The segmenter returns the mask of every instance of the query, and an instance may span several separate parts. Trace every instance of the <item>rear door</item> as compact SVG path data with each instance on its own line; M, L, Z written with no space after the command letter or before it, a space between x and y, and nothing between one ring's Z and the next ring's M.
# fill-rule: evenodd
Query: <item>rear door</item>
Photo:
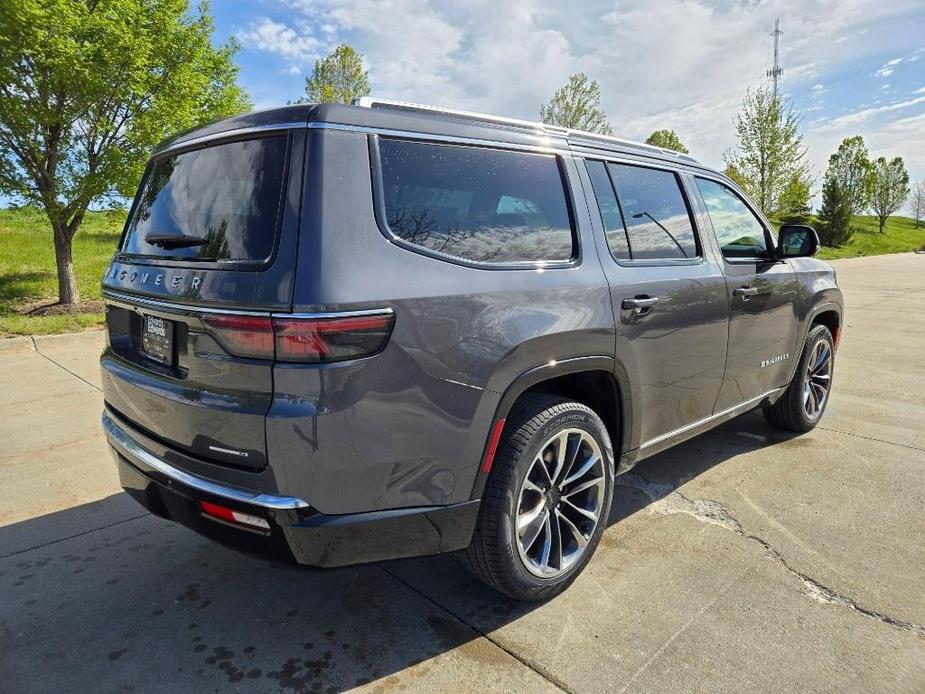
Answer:
M724 277L712 254L705 253L694 226L683 176L670 169L628 161L586 161L605 234L598 235L602 261L609 282L617 324L616 356L626 369L634 386L633 401L638 407L636 441L641 447L654 446L685 426L711 415L723 378L726 349L728 308Z
M156 154L147 169L128 220L120 246L102 283L107 315L108 344L101 360L106 405L117 417L148 436L212 462L253 470L266 466L265 417L273 395L272 349L266 350L266 327L270 313L290 311L295 263L305 138L303 130L262 131L257 137L220 139Z
M694 178L707 223L712 227L727 279L727 287L730 310L728 360L725 380L716 406L719 411L762 396L787 382L793 361L796 357L798 281L788 261L774 261L774 237L766 223L737 191L719 179L698 176Z

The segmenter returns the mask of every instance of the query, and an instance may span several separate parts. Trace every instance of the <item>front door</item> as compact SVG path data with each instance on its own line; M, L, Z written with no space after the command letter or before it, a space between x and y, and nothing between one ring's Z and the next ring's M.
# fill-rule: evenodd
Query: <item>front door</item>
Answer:
M723 263L730 307L728 355L725 379L716 406L716 412L759 397L787 383L794 361L799 358L796 345L798 320L796 309L799 288L795 274L788 261L774 261L774 238L765 222L733 188L715 179L697 177L695 181L706 215L712 225Z
M586 161L594 195L600 210L604 233L597 236L601 259L610 286L616 322L616 355L633 385L633 400L638 430L633 432L636 445L652 446L683 427L710 416L723 380L727 341L728 305L724 275L713 253L706 253L694 227L681 175L671 170L628 163Z

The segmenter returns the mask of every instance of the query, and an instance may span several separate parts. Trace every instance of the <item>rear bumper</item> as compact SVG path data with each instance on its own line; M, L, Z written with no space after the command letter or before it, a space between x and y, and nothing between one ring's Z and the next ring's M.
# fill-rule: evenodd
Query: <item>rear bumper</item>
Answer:
M447 506L409 508L341 515L327 515L315 512L303 499L248 491L190 474L166 462L143 447L115 419L104 412L103 427L118 467L122 488L152 513L178 523L227 546L273 559L318 567L332 567L406 557L438 554L463 549L469 544L479 509L479 500ZM269 531L259 531L228 524L200 512L199 501L208 501L266 519Z

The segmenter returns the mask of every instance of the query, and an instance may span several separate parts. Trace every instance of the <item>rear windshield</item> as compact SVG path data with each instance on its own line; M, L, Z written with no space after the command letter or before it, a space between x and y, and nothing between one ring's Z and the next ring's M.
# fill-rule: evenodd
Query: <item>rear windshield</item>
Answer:
M158 159L151 165L139 194L122 249L124 254L197 261L265 261L272 254L277 231L288 137L283 135L222 144Z

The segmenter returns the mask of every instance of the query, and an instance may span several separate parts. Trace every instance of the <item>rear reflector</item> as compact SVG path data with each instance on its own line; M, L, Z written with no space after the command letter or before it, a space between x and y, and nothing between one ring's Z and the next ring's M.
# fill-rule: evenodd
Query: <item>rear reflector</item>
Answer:
M481 469L482 473L487 474L491 470L506 419L502 419L497 420L491 432L485 453Z
M236 524L266 531L270 529L269 523L265 519L212 503L200 500L199 505L204 514L234 524Z
M202 316L202 320L212 334L230 353L240 356L294 362L332 362L371 356L381 351L388 342L394 323L394 314L384 312L380 314L340 317L272 317L221 315Z

